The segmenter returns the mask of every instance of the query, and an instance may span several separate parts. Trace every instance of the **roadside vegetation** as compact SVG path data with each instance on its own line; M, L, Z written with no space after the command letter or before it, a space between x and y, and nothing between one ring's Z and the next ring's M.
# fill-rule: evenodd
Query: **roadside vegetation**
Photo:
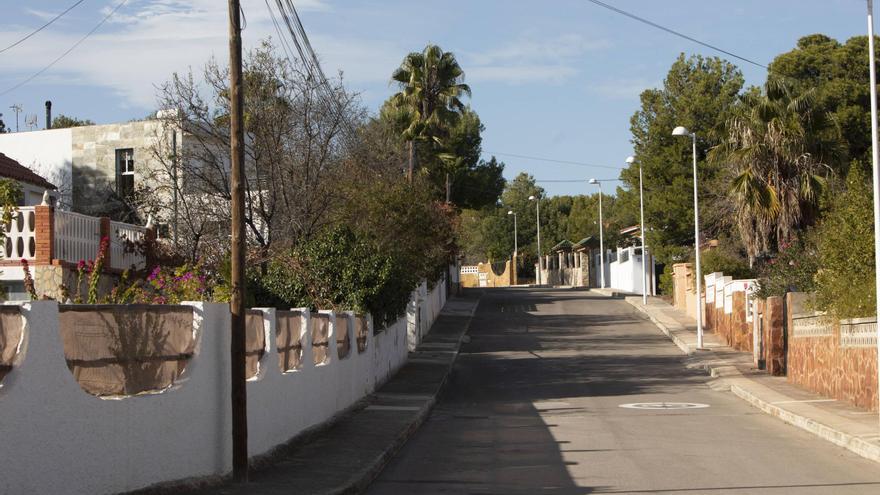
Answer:
M777 56L770 65L769 77L761 87L746 87L740 69L721 58L680 55L672 64L662 86L642 92L640 107L630 119L636 163L622 171L615 197L604 197L606 246L615 246L614 235L622 228L638 224L638 164L643 167L647 244L665 267L667 282L674 263L693 261L693 228L691 143L670 135L673 128L681 124L697 134L703 272L721 271L742 278L759 278L761 296L781 295L789 291L816 291L818 307L842 318L875 314L873 241L867 36L855 37L842 43L819 33L801 38L794 49ZM510 208L519 213L519 246L526 269L531 269L536 251L535 210L527 195L541 193L533 179L522 175L507 185L501 204L464 212L462 246L467 260L507 258L513 250L512 221L506 214ZM574 242L598 232L597 195L549 197L541 205L543 251L564 239ZM514 194L515 189L528 190L528 194Z

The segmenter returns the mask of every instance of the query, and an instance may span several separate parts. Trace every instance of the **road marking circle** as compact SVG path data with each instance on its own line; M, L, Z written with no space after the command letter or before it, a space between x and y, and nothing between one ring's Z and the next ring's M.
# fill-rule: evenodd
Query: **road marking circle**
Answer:
M618 405L622 408L649 410L669 410L692 409L698 409L711 407L707 404L697 403L667 402L648 402L644 403L631 403Z

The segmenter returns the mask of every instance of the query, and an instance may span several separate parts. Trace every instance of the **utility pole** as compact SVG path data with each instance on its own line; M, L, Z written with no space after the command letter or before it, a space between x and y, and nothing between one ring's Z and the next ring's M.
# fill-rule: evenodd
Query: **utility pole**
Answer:
M451 194L450 176L448 172L446 174L446 182L445 186L446 198L446 204L450 203L450 192Z
M877 310L880 311L880 285L876 285L880 280L880 241L880 153L878 133L877 96L877 87L875 57L873 10L873 0L867 0L868 42L871 115L872 143L872 163L873 203L875 262L875 300L877 304ZM877 350L878 364L880 364L880 326L878 326ZM880 365L878 365L878 386L880 386ZM880 399L880 393L877 398Z
M246 482L248 478L248 445L245 357L245 262L246 244L244 224L244 149L242 69L241 12L239 0L228 0L229 16L230 92L231 221L231 275L232 291L230 300L231 322L231 376L232 446L233 477L236 482Z
M16 132L19 132L19 113L22 112L22 106L19 104L14 104L9 108L11 109L15 112L16 122Z
M173 180L174 184L173 191L173 244L176 250L179 244L178 233L178 218L179 214L178 209L178 189L179 185L178 172L178 156L177 133L177 126L175 121L175 126L173 130L172 139L172 160Z

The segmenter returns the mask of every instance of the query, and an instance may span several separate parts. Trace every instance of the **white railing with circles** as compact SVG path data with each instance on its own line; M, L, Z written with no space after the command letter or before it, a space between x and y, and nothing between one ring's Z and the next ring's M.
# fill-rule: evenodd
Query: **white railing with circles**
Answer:
M35 215L33 207L19 207L15 213L11 221L4 226L5 239L2 252L3 259L17 261L21 259L25 259L31 261L35 258L36 251L35 230Z
M143 241L147 228L125 223L112 221L110 223L111 229L110 241L111 263L111 268L124 270L133 268L138 269L143 269L145 265L145 257L136 250L132 250L134 245Z

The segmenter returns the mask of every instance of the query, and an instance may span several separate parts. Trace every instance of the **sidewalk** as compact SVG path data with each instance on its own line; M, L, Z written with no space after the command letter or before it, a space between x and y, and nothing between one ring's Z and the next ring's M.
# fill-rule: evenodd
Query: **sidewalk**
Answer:
M252 469L249 483L243 484L216 484L183 490L180 486L151 490L144 493L188 493L194 495L221 494L226 495L307 493L316 495L358 493L364 490L396 452L418 428L427 417L444 385L458 353L461 342L479 302L480 292L469 291L448 301L426 337L399 371L383 386L341 417L317 430L294 438L263 462L263 467Z
M827 398L792 385L783 377L774 377L756 369L749 353L735 351L725 345L711 331L704 334L704 350L697 350L696 321L657 297L649 297L647 306L643 305L641 296L629 296L624 299L644 314L688 356L686 360L688 367L704 369L717 379L709 383L714 390L728 390L760 410L875 462L880 462L880 425L877 413L856 408L843 402Z

